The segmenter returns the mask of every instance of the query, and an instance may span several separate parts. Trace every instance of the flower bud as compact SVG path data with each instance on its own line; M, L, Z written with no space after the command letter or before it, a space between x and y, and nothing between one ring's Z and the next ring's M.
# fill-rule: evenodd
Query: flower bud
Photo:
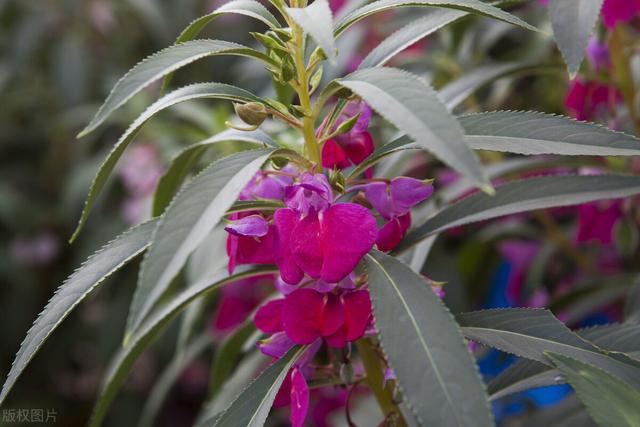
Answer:
M249 125L254 126L260 126L268 116L268 113L264 104L256 102L250 102L245 104L234 104L234 108L236 113L240 118L244 122Z
M336 192L341 193L345 191L346 184L346 180L343 174L338 170L335 169L330 171L329 181L331 186Z

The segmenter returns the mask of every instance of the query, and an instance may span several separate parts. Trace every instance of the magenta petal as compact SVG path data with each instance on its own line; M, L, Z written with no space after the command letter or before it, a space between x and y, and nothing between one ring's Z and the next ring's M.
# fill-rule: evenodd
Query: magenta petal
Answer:
M239 236L256 237L263 237L269 232L269 225L266 219L260 215L250 215L233 222L226 226L224 230L231 234Z
M325 175L306 172L299 176L299 183L286 188L285 193L285 204L304 216L325 210L331 203L333 196L331 187Z
M324 144L322 148L322 163L323 167L330 169L343 169L350 166L350 163L345 152L341 146L339 145L337 141L333 139L328 139Z
M228 270L229 274L232 274L238 262L237 258L238 256L239 239L238 236L230 235L227 237L226 248L227 254L229 259L228 266Z
M283 331L282 320L282 312L284 303L284 299L276 299L268 302L258 309L254 317L254 322L257 328L266 333L273 333Z
M329 282L338 282L344 278L353 271L361 259L373 246L377 237L377 228L375 219L367 209L360 205L349 203L340 203L332 206L323 214L321 222L321 240L323 259L321 275L322 279Z
M364 290L360 290L344 294L342 297L344 305L346 338L349 341L355 341L363 336L372 316L371 305L368 291Z
M313 278L320 278L321 274L323 258L321 244L321 224L317 215L309 215L300 220L296 225L292 233L291 241L290 245L294 260L298 267L308 275Z
M291 241L292 233L299 220L300 215L292 209L283 208L275 211L274 216L274 222L276 230L275 237L275 261L279 268L282 280L289 284L294 285L298 284L304 276L304 272L298 267L294 260L291 250Z
M275 288L282 294L286 296L297 289L298 289L298 284L294 285L289 284L283 280L282 279L281 277L277 277L274 283Z
M343 143L344 151L353 164L357 165L361 163L374 151L375 147L373 140L369 132L363 132L359 133L351 133L344 138L349 138Z
M271 357L278 358L282 357L288 350L292 348L295 344L284 332L279 332L274 334L270 337L266 339L262 340L258 342L258 347L262 353L266 355Z
M344 327L342 327L333 334L329 336L323 337L328 345L333 348L342 348L347 344L346 336L346 332Z
M622 22L622 23L631 21L640 11L640 0L605 0L601 12L605 26L610 29L614 28L618 22Z
M379 230L378 235L376 242L377 248L381 251L386 252L390 251L396 247L400 242L404 236L404 233L402 229L399 221L397 218L393 218L388 222Z
M305 378L301 371L297 368L294 368L291 372L291 392L290 396L291 408L290 421L293 427L303 427L308 409L309 399L309 389Z
M426 183L422 180L408 177L397 177L392 180L390 185L391 189L391 197L394 204L395 214L399 216L407 213L414 206L428 198L433 192L433 187L430 183Z
M594 202L581 205L578 208L578 226L576 240L577 243L586 243L592 241L598 242L604 246L608 246L612 244L614 240L614 231L616 225L622 216L621 201L615 201L606 206L605 202Z
M284 329L291 340L297 344L309 344L316 340L320 335L323 314L325 302L323 294L311 289L303 288L293 292L286 297L283 308L282 315Z
M598 70L604 70L608 69L611 64L610 53L607 45L605 41L600 41L596 36L592 36L589 41L586 51L586 55L593 69Z
M256 198L271 199L283 200L284 194L285 187L292 184L292 178L285 176L275 176L271 175L266 171L258 171L247 185L242 191L240 195L240 200L252 200ZM296 170L288 170L292 173L296 173Z
M321 330L320 332L322 336L327 336L334 333L343 325L345 318L344 308L341 299L337 295L331 294L325 294L325 306L322 315L321 326Z
M365 186L365 196L367 200L380 214L383 218L388 219L393 218L393 206L388 184L384 182L373 182Z

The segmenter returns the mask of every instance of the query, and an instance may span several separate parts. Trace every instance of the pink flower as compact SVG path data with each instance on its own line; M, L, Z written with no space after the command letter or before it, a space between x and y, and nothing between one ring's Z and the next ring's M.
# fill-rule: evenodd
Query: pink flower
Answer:
M337 138L328 140L324 143L322 151L322 161L323 167L341 169L348 167L352 164L357 165L361 163L374 151L375 147L371 135L367 132L363 132L354 135L348 139Z
M594 81L584 82L579 78L572 81L568 92L565 98L565 106L571 115L578 120L592 120L604 110L606 110L610 104L617 103L622 101L622 97L618 90L612 87Z
M380 228L376 242L377 247L380 251L387 252L395 248L406 234L411 224L411 217L409 212L408 214L393 218L390 220Z
M299 212L304 216L311 214L316 214L326 209L330 206L333 197L331 186L324 175L306 172L300 175L298 183L288 186L285 190L285 202L288 207Z
M398 177L393 179L388 183L379 181L353 188L356 189L364 189L365 196L369 202L381 215L384 219L389 219L404 215L408 213L412 207L427 199L433 192L433 187L430 182L408 177Z
M346 3L346 0L329 0L330 9L334 14L342 9Z
M291 370L291 381L290 402L291 406L290 421L293 427L302 427L308 410L309 400L309 389L305 377L297 367Z
M282 384L275 398L273 406L277 408L290 405L290 420L292 427L303 427L307 413L309 404L309 390L307 382L301 369L296 366L290 370Z
M44 231L31 238L20 237L11 242L10 251L12 258L18 263L27 266L43 266L53 262L60 252L60 242L58 237L50 231Z
M231 274L234 270L236 265L249 264L272 264L275 262L274 253L274 236L275 234L273 225L267 225L266 233L262 234L264 231L264 223L257 227L258 220L253 219L248 221L243 219L260 215L250 212L232 214L231 219L237 222L225 228L229 233L226 247L229 258L229 262L228 269ZM244 235L241 233L255 233L252 235ZM250 222L253 227L253 231L249 225Z
M241 218L225 227L225 231L226 231L235 236L252 237L263 237L267 235L269 230L269 223L263 216L256 214Z
M239 280L224 287L220 291L220 296L218 304L212 320L212 326L214 331L221 333L226 333L238 326L247 319L250 314L260 303L268 293L271 284L274 276L268 275Z
M258 347L262 353L271 357L275 358L279 358L283 356L290 349L296 344L287 336L285 332L277 332L269 337L258 342Z
M236 265L247 264L271 264L275 263L274 252L274 239L275 229L269 222L269 218L258 212L245 212L230 215L231 222L225 229L229 234L226 247L229 258L229 273L233 272ZM293 183L293 178L285 174L296 175L296 170L291 166L287 166L280 171L286 175L276 175L270 171L260 171L255 174L240 194L239 200L271 199L282 200L285 196L285 189Z
M594 241L606 246L610 246L613 242L614 230L616 225L622 216L622 200L607 202L596 202L584 204L578 207L578 227L576 237L576 243L586 243Z
M347 120L359 114L357 121L351 130L344 134L328 140L324 143L322 151L322 161L323 167L330 168L344 169L352 164L357 165L361 163L374 151L375 147L373 139L367 130L372 114L371 108L363 102L352 102L347 105L337 120L332 131L336 130L338 126Z
M367 209L360 205L349 203L333 203L330 185L324 175L307 173L302 175L299 183L287 188L286 195L287 208L277 209L274 215L275 232L275 260L284 281L292 285L298 284L306 274L310 277L332 283L338 282L351 273L361 259L374 245L377 235L375 219Z
M301 281L305 273L312 278L324 280L328 282L338 282L351 273L361 259L373 246L377 238L377 229L375 219L367 209L360 205L349 203L340 203L332 205L322 212L305 216L293 209L287 208L279 209L275 212L274 219L276 231L276 261L284 281L290 284L296 284Z
M613 28L619 23L625 23L631 21L640 11L640 0L605 0L605 1L602 7L601 13L604 25L609 29Z
M119 170L119 174L125 187L132 196L139 197L147 196L153 192L157 183L162 173L162 168L158 152L154 145L150 144L139 144L133 146L126 155Z
M405 235L411 224L410 208L427 199L433 192L433 186L428 182L408 177L396 177L390 183L379 181L351 188L350 191L363 190L367 200L380 214L387 221L379 231L376 243L379 250L387 252L396 247Z
M610 55L608 47L606 43L599 40L596 36L592 36L589 41L586 51L586 56L593 69L597 71L600 70L606 70L610 67L611 63Z
M631 21L640 11L640 0L605 0L601 12L603 22L606 28L612 29L619 23L625 23ZM542 5L547 6L549 0L537 0Z
M316 399L312 411L312 416L313 422L316 427L331 427L333 424L329 417L337 410L345 407L347 396L346 390L334 388L331 389L322 388L314 390Z
M297 344L311 344L319 338L324 338L330 346L341 348L348 342L354 341L362 337L371 320L371 305L367 290L344 291L339 294L331 293L322 293L309 288L301 288L281 299L272 301L259 308L254 319L257 328L266 333L274 333L274 342L263 342L261 348L264 352L266 344L267 354L280 353L289 343L281 336L275 337L280 332L284 332L291 342ZM278 352L275 344L280 348Z
M285 188L293 183L293 179L285 175L275 175L270 171L261 171L256 173L240 194L239 200L271 199L280 200L284 199ZM298 174L293 166L287 165L281 172L293 175Z

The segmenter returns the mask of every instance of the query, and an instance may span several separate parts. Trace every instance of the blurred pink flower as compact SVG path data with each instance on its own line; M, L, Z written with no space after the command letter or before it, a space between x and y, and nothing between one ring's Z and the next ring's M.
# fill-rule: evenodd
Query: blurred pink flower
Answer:
M16 263L27 266L43 266L52 262L60 254L60 240L56 235L49 231L43 231L32 237L20 237L15 239L10 246L10 254Z
M605 1L602 7L601 13L604 25L609 29L613 28L619 23L625 23L631 21L634 17L640 13L640 0L605 0Z
M571 82L569 90L566 95L565 100L565 106L571 115L578 120L592 120L603 113L611 105L622 101L622 96L618 90L614 87L593 81L585 81L581 78L577 78Z

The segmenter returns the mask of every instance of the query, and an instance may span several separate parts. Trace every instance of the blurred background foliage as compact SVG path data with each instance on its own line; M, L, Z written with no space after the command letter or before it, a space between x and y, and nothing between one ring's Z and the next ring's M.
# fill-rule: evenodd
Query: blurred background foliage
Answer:
M125 127L157 97L158 86L151 87L120 111L103 129L79 141L74 136L89 120L118 78L143 57L170 45L187 23L217 7L216 2L197 0L0 0L0 373L6 374L23 335L58 285L92 252L127 227L147 217L153 188L164 167L180 148L223 130L231 111L229 104L184 103L150 122L141 132L77 243L67 244L96 168ZM618 319L618 301L631 283L638 262L637 209L627 202L616 220L614 241L609 246L589 244L575 247L577 209L547 213L466 227L439 239L424 272L434 280L446 280L447 301L454 311L513 305L532 305L535 298L561 314L571 327ZM526 109L565 114L564 100L569 80L551 38L524 32L489 19L465 19L410 47L392 62L429 79L438 89L457 84L452 90L465 95L458 112L498 109ZM83 426L89 416L105 366L120 342L128 305L135 285L137 266L135 262L113 277L98 295L83 303L43 349L10 396L8 408L54 408L61 426ZM134 425L153 385L174 354L177 326L140 359L105 425ZM154 426L190 426L208 389L210 352L206 352L182 372ZM178 73L173 86L200 81L230 82L261 94L273 93L265 72L241 59L209 58ZM325 79L349 69L370 50L371 40L377 40L418 17L413 9L369 18L340 40L341 57L350 59L325 72ZM535 408L552 404L571 405L567 387L518 397L495 406L503 425L520 425ZM383 172L437 177L436 186L447 181L446 171L435 168L427 157L412 153L381 166ZM225 17L207 28L205 36L250 44L253 21ZM549 28L545 9L534 1L513 11L535 25ZM481 357L483 371L488 378L500 371L508 358L495 351ZM464 75L491 77L491 85L464 87ZM608 256L615 258L617 268L596 265L584 272L582 267ZM392 135L373 124L376 144L388 142ZM617 106L617 129L633 131L624 120L624 106ZM630 162L612 159L607 165L629 171ZM483 153L486 164L505 159L501 154ZM508 294L507 287L517 281L517 295ZM591 117L611 126L609 117ZM576 162L557 166L576 170ZM209 322L211 308L200 321ZM585 64L586 74L595 74Z

